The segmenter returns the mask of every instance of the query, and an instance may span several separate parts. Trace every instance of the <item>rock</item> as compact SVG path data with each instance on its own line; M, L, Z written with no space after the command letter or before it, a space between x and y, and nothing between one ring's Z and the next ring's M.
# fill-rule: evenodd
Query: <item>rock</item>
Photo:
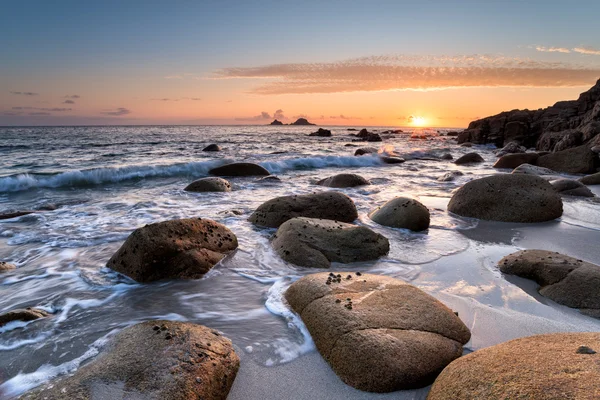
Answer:
M589 175L579 178L580 182L586 185L600 185L600 172L597 173Z
M381 156L380 158L384 163L389 164L400 164L405 162L405 160L404 158L396 157L391 157Z
M528 164L521 164L512 171L512 174L519 174L536 175L540 176L549 175L555 175L558 173L550 169L532 165Z
M207 177L194 181L184 188L185 191L194 192L227 192L231 191L231 184L227 180L217 177Z
M339 174L319 181L317 184L323 186L337 188L342 188L353 187L372 184L368 180L359 175L353 174Z
M568 399L597 399L600 392L600 370L598 366L600 355L578 354L577 349L583 344L593 348L600 348L600 333L556 333L520 338L479 350L458 359L445 368L436 380L428 395L427 400L518 399L537 399L541 400Z
M356 134L356 137L362 138L366 139L371 133L365 128L364 128L360 130L358 134Z
M107 348L93 361L79 368L74 375L63 378L25 395L25 399L49 400L76 399L155 399L174 400L197 399L220 399L225 400L239 369L239 359L229 340L216 331L197 324L171 321L154 320L136 324L124 329L116 335Z
M473 153L468 153L458 158L455 162L456 165L462 165L472 163L477 163L484 162L484 160L478 153L472 152Z
M368 132L366 128L362 128L356 136L360 139L354 141L363 141L374 142L378 142L382 141L382 139L380 135L376 133Z
M493 166L493 168L506 168L513 169L523 164L535 164L539 156L537 153L518 153L514 154L508 154L503 156L499 158Z
M34 308L27 308L25 309L17 309L0 314L0 327L14 321L21 321L25 322L34 320L46 317L49 315L46 311L40 309Z
M473 146L473 143L467 142L465 142L459 145L462 147L464 147L469 148Z
M8 263L3 261L0 261L0 273L1 273L16 269L16 266L13 264Z
M331 137L332 135L330 130L319 128L316 132L310 133L309 136L327 137Z
M570 173L570 174L587 173L594 173L599 163L598 155L590 150L586 145L552 153L539 157L537 164L539 166L551 169L555 171Z
M221 147L216 144L210 144L201 151L208 152L216 152L221 151Z
M455 192L448 205L449 211L462 216L496 221L511 222L540 222L552 220L561 216L563 211L561 197L547 181L537 176L522 174L502 174L489 176L471 181L467 183Z
M268 171L263 167L257 164L251 163L246 163L243 162L239 163L234 163L228 164L209 170L209 174L220 176L266 176L270 175L269 171Z
M365 148L360 148L355 151L354 155L356 156L360 156L366 154L378 153L378 149L371 147L367 147Z
M581 309L582 313L597 314L600 310L600 270L600 266L558 253L542 250L523 250L506 256L498 263L500 270L504 273L518 276L536 281L541 287L538 293L558 303L569 307Z
M389 243L386 238L368 228L330 220L300 217L291 219L281 224L274 237L272 245L281 258L293 264L306 267L321 268L329 268L331 262L349 263L363 261L374 260L389 252Z
M442 176L437 179L439 181L443 182L454 181L458 176L462 176L465 174L460 171L449 171Z
M587 346L582 346L584 345L580 346L579 346L576 352L578 354L596 354L597 352L589 347Z
M558 192L562 195L576 196L587 197L594 197L594 195L589 188L588 188L582 183L578 181L569 179L561 179L550 182L557 192Z
M440 158L444 160L452 160L453 158L453 157L450 153L447 153L443 154Z
M367 139L367 142L381 142L382 140L381 136L379 134L375 133L368 135Z
M294 122L289 125L315 125L315 124L308 122L309 121L305 118L299 118Z
M417 200L405 197L396 197L375 210L368 215L371 219L381 225L412 230L413 231L422 231L428 229L430 222L430 214L428 209L421 203Z
M265 183L277 183L281 182L281 179L278 177L274 175L271 175L267 176L257 179L256 182Z
M178 219L151 224L135 230L108 262L108 267L129 277L139 282L148 282L165 279L199 279L231 251L237 248L238 244L235 234L223 225L208 219Z
M249 221L256 225L275 228L279 226L286 221L293 218L300 217L327 219L344 222L351 222L358 218L358 214L354 203L349 197L342 193L333 191L327 191L318 193L303 195L295 195L278 197L270 200L260 205L254 213L250 216Z
M282 122L276 119L274 121L269 124L271 125L285 125Z
M21 216L28 215L36 212L32 210L24 210L22 211L0 213L0 220L1 220L16 218Z
M285 297L290 306L302 319L309 331L319 352L341 379L347 384L360 390L375 392L385 392L422 387L430 384L444 367L462 354L462 347L470 338L470 331L453 312L434 298L419 289L400 280L377 275L340 272L336 274L319 273L305 276L291 285L285 293Z

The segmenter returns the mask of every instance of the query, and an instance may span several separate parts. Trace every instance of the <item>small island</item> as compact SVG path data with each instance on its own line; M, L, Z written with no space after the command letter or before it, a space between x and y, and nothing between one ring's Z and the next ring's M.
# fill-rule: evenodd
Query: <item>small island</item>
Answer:
M269 124L271 125L285 125L282 122L276 119L274 121Z
M298 118L295 122L286 125L296 125L311 126L315 125L317 124L311 123L305 118ZM287 124L284 124L280 121L276 119L274 121L269 124L270 125L285 125Z

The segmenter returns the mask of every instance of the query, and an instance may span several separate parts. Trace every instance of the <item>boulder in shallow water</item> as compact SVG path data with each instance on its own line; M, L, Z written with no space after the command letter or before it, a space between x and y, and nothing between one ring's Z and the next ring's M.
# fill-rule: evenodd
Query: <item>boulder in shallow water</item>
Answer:
M542 176L549 175L557 175L557 172L550 169L533 165L527 164L522 164L517 167L510 173L515 174L522 174Z
M526 148L524 146L520 146L518 143L514 142L510 142L507 144L502 148L496 151L496 155L497 157L501 157L507 154L511 154L524 153L526 152Z
M508 154L503 156L499 158L493 166L493 168L506 168L513 169L523 164L535 164L539 156L537 153L519 153L515 154Z
M202 151L207 152L216 152L221 151L221 147L216 144L211 144L202 149Z
M507 222L541 222L556 219L562 215L563 210L561 197L547 181L537 176L522 174L499 174L477 179L467 183L455 192L448 205L448 211L462 216L487 220Z
M234 163L228 164L209 170L209 174L220 176L266 176L270 175L269 171L268 171L263 167L257 164L251 163L246 163L243 162L239 163Z
M401 164L405 162L405 159L403 158L397 157L393 157L381 156L380 158L384 163L389 164Z
M16 266L13 264L7 262L1 261L0 262L0 273L6 272L9 271L16 269Z
M555 333L520 338L479 350L458 359L445 368L434 383L426 400L521 399L550 400L563 399L598 399L600 392L600 352L600 333ZM588 347L598 353L588 354L577 352L582 347Z
M378 151L378 149L371 147L364 147L356 150L354 154L356 156L360 156L366 154L370 154L379 152Z
M479 163L484 162L484 160L478 153L472 152L473 153L468 153L458 158L455 162L456 165L461 165L475 163Z
M224 179L217 177L207 177L195 181L189 184L184 190L190 192L229 192L232 190L230 182Z
M249 221L256 225L275 228L279 226L286 221L293 218L300 217L327 219L344 222L353 222L358 216L357 210L353 201L346 195L342 193L333 191L328 191L313 194L284 196L275 198L268 201L259 206L254 213L250 216Z
M46 317L49 315L46 311L40 309L34 308L27 308L25 309L17 309L0 314L0 327L14 321L21 321L25 322L34 320Z
M209 219L178 219L151 224L135 230L116 253L111 258L108 263L108 267L129 277L139 282L148 282L166 279L196 279L200 278L229 253L238 247L238 243L235 234L223 225Z
M406 197L398 197L389 201L369 214L371 219L381 225L397 228L408 229L414 231L422 231L428 229L430 222L430 214L428 209L421 203L414 199Z
M8 212L4 213L0 213L0 220L10 219L35 213L35 211L31 210L24 210L22 211Z
M269 184L274 183L280 183L281 181L282 180L278 177L274 175L271 175L267 176L260 178L257 179L256 182Z
M600 172L593 174L584 176L584 177L579 178L580 182L586 185L600 185Z
M445 182L454 181L457 177L462 176L465 174L460 171L449 171L442 176L437 179L438 181Z
M590 150L587 145L580 146L540 156L537 162L537 165L557 171L573 174L583 173L583 174L596 172L596 168L599 164L599 160L598 155Z
M361 176L356 174L339 174L319 181L317 184L323 186L337 188L343 188L360 186L372 184L368 180Z
M285 293L285 298L291 307L302 319L309 331L320 353L340 378L347 384L360 390L375 392L385 392L422 387L430 384L444 367L462 354L462 347L470 338L470 331L453 312L434 298L419 289L400 280L383 276L346 272L333 273L319 273L306 276L293 283Z
M386 238L368 228L330 220L310 218L293 218L283 223L276 232L272 243L273 247L284 261L301 266L319 268L329 268L331 262L349 263L361 261L374 260L389 252L389 243Z
M311 133L310 132L309 136L326 137L331 137L332 135L331 131L326 129L320 128L315 132Z
M557 192L558 192L562 195L576 196L585 197L594 197L594 195L589 188L582 183L578 181L570 179L558 179L550 182Z
M70 399L153 399L157 400L220 399L225 400L233 383L239 368L239 359L232 346L231 341L216 331L200 325L181 322L156 320L136 324L124 329L115 336L108 347L93 361L79 368L75 374L53 382L24 396L25 399L49 400Z
M595 316L600 317L600 266L558 253L544 250L524 250L508 255L498 262L498 266L503 273L515 275L536 281L541 287L539 293L558 303L574 308L579 308L584 313Z
M445 160L452 160L453 158L453 157L450 153L447 153L443 154L440 158L440 159Z

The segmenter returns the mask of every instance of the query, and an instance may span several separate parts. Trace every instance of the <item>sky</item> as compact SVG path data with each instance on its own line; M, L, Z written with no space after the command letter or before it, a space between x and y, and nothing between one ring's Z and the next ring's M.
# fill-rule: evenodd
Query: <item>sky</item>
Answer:
M600 1L419 1L322 1L63 1L3 1L0 16L0 125L207 124L267 124L276 118L287 124L302 116L319 125L466 127L471 120L517 108L540 109L561 100L574 99L600 79Z

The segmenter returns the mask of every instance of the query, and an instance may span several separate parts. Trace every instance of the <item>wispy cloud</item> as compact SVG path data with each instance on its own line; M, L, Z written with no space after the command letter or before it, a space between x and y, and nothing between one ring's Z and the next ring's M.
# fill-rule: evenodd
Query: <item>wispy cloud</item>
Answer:
M78 95L67 95L65 96L64 97L64 98L69 99L78 99L81 97Z
M50 108L30 107L23 107L20 106L16 107L12 107L12 110L20 110L18 111L25 110L35 110L44 111L57 112L61 112L72 111L72 109L70 108Z
M577 47L573 49L573 51L578 53L590 55L600 55L600 50L589 47Z
M11 94L16 95L32 96L36 96L40 94L39 93L31 92L12 91L11 91L10 92Z
M68 99L64 101L63 104L75 104L75 101Z
M249 117L241 117L235 118L235 120L240 121L263 121L272 119L271 115L267 112L264 111L260 114L255 116Z
M544 52L550 52L567 53L571 53L571 50L567 48L561 47L551 47L537 46L536 49L537 51Z
M121 107L118 108L113 110L106 110L101 112L101 114L113 116L120 116L130 114L131 112L129 109Z
M51 113L47 112L31 112L27 114L31 116L47 116L52 115Z
M330 119L334 119L349 120L359 120L363 119L361 117L347 116L341 114L337 116L329 116Z
M306 93L326 93L358 91L409 90L430 90L460 87L570 87L591 85L600 75L600 65L587 66L561 62L538 61L530 59L483 55L463 56L375 56L351 59L332 63L309 63L279 64L256 67L225 68L214 71L213 79L261 79L267 82L252 89L250 93L268 95Z

